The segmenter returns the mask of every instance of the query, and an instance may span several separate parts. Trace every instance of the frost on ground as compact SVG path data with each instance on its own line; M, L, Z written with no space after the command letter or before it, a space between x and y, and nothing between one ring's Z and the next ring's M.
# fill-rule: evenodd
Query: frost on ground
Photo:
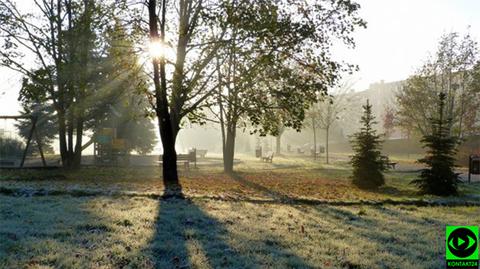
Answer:
M239 172L231 177L220 172L221 166L201 167L197 170L182 171L181 181L186 199L159 199L163 190L158 168L88 168L77 171L2 171L0 178L0 268L434 268L444 268L445 254L444 234L446 225L478 225L480 221L480 208L478 204L480 184L461 185L459 197L445 198L419 195L409 182L416 176L416 171L391 171L386 174L387 185L376 191L368 192L352 186L349 181L350 170L346 164L322 165L307 160L278 158L273 164L260 163L256 160L241 162L235 169Z
M446 224L477 225L480 221L480 209L476 207L354 206L309 206L278 204L261 204L241 202L226 202L207 200L172 200L162 201L148 198L76 197L65 196L47 197L14 197L1 195L0 200L0 268L121 268L126 266L133 268L441 268L444 262L444 232Z

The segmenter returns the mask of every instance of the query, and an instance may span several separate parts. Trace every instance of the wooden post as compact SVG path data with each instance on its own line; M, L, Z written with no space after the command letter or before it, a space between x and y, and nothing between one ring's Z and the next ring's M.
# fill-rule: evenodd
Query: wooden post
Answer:
M469 159L468 174L468 183L471 183L471 178L472 162L472 157L470 154Z
M315 118L312 118L312 126L314 138L314 160L318 159L317 158L316 153L316 146L317 148L316 141L316 133Z
M192 157L194 161L194 168L197 168L197 164L196 153L196 148L193 148L192 152L193 156Z
M326 164L329 164L329 126L327 126L326 131L326 143L325 147L326 149Z
M36 127L37 119L39 119L35 116L27 115L21 115L19 116L0 116L0 119L16 119L14 120L23 119L30 119L32 123L32 127L29 133L29 134L25 150L24 151L22 159L20 166L20 168L23 168L29 146L35 131L35 138L37 142L42 160L44 166L46 166L46 164L38 135L35 129Z
M24 152L20 166L20 168L24 168L23 167L26 157L27 153L35 128L37 119L38 118L34 117L32 119L32 127L29 133L29 134L25 150L24 151Z
M47 166L44 156L42 148L38 134L38 133L35 129L34 131L37 144L40 154L43 166L45 167Z

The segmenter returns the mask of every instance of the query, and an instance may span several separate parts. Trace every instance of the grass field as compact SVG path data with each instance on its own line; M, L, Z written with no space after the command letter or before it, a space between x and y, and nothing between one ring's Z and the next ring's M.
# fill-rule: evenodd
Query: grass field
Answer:
M409 159L404 162L399 158L399 169L386 173L387 185L374 192L367 192L354 187L349 182L350 169L346 163L339 160L329 165L302 158L276 158L273 164L262 163L255 159L241 158L236 167L237 173L232 176L222 173L220 165L214 160L189 171L181 170L181 181L186 199L159 199L163 191L159 167L129 168L86 168L76 171L0 171L0 268L443 268L445 260L445 225L478 225L480 221L480 184L461 185L459 197L444 198L419 195L414 187L408 184L417 174L409 165Z

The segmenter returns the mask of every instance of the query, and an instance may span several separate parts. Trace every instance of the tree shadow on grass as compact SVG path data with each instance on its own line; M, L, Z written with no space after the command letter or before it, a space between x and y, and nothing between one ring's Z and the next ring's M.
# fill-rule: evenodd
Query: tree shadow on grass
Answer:
M332 232L332 237L339 238L349 242L359 242L358 251L368 256L376 253L380 256L373 257L373 261L365 262L366 264L373 262L381 267L388 268L400 266L401 263L407 268L420 267L437 268L441 265L438 258L442 255L439 246L425 237L424 233L430 229L438 230L443 228L442 222L429 219L416 219L405 213L400 210L394 210L384 207L374 207L365 211L361 210L357 213L351 211L343 208L342 207L315 207L317 217L328 221L331 225L339 228L337 232ZM362 267L363 261L346 261L358 267Z
M245 186L265 194L271 198L278 201L287 202L293 200L293 198L289 196L273 190L260 184L250 181L244 178L241 173L235 172L230 175L232 179Z
M52 197L23 197L0 195L0 268L92 268L101 263L117 268L124 266L130 262L126 256L115 255L114 247L119 247L125 243L121 240L114 240L116 233L123 229L108 216L99 213L93 209L103 204L107 207L111 199L100 198L95 201L96 197L72 197L68 196ZM92 254L98 251L103 251L103 256L99 258Z
M155 233L150 245L156 268L190 268L194 264L207 268L227 267L232 264L238 265L240 267L251 267L252 265L240 259L240 255L224 241L228 231L219 222L203 213L195 204L188 200L180 198L168 198L160 200L159 211L156 221Z
M389 185L383 185L377 189L369 190L363 190L370 192L380 194L389 195L395 197L417 197L421 196L418 192L410 190L411 189L401 189L397 187Z
M431 219L417 219L408 215L403 212L398 212L384 207L379 211L383 216L385 220L389 220L394 219L394 222L390 225L368 215L370 212L365 213L361 210L357 213L335 206L316 206L312 207L313 212L309 210L305 210L306 217L312 219L313 223L318 220L311 217L312 212L315 217L329 222L328 227L338 227L333 231L329 230L330 238L341 238L347 242L358 242L370 247L374 245L377 253L386 253L384 258L389 258L385 261L379 261L382 267L390 267L395 266L395 262L404 260L413 257L412 263L409 265L414 266L415 259L429 265L438 264L435 258L439 256L438 252L430 249L425 251L424 246L430 242L424 242L423 237L416 236L416 228L430 226L442 226L442 223ZM232 175L233 179L249 187L262 192L279 201L296 201L289 197L271 190L255 183L243 179L239 174ZM338 266L349 268L366 268L370 265L359 260L352 261L347 258L340 258L335 254L334 258L339 260ZM329 241L323 247L336 249L336 245L330 245ZM338 255L347 249L337 249ZM363 202L359 202L357 205L361 206Z
M271 166L276 169L296 169L304 167L304 166L297 164L288 164L276 163L272 163Z
M274 264L279 264L283 267L313 268L301 258L295 255L276 238L272 235L263 235L259 238L249 237L240 234L246 234L234 231L256 227L241 227L239 222L235 220L220 220L208 215L197 203L185 198L168 196L159 202L159 211L156 219L155 232L148 245L148 250L154 259L155 268L259 268L272 267L271 260L265 258L270 255L278 257ZM207 203L202 205L213 210L219 210Z

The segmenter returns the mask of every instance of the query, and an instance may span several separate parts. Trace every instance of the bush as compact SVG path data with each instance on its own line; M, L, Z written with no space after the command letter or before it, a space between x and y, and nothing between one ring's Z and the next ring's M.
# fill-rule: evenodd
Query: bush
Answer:
M4 137L0 137L0 158L4 158L17 157L22 156L24 148L24 145L22 141L16 139Z

